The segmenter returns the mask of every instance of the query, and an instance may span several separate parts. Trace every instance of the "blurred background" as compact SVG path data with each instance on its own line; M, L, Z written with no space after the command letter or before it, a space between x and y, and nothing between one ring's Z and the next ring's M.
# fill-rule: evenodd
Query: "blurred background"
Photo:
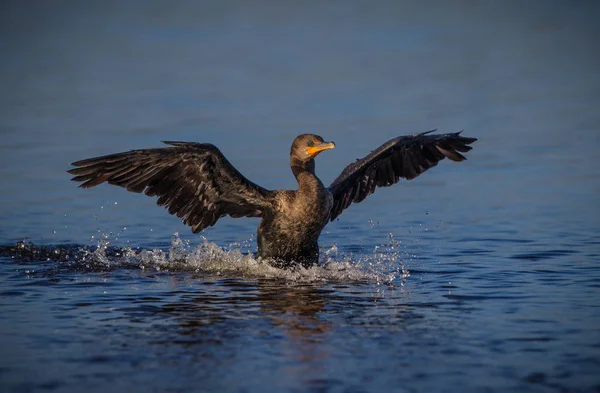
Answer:
M40 243L86 243L99 227L111 233L127 226L130 237L153 243L179 229L183 236L192 236L177 220L154 206L153 200L107 186L80 191L65 172L71 161L130 149L159 146L161 140L214 142L245 176L268 189L296 187L288 165L289 146L297 133L314 132L336 142L337 148L317 158L317 173L327 186L347 164L395 136L438 128L441 133L465 129L464 135L480 138L466 165L445 162L421 178L377 193L339 218L343 221L328 228L332 243L344 228L366 225L369 219L380 220L382 233L399 230L401 223L437 224L451 208L461 211L461 219L476 224L494 221L494 229L544 231L570 220L573 228L598 229L600 110L600 55L597 49L599 5L592 1L456 1L339 1L325 2L251 1L135 1L77 2L4 1L0 12L0 181L4 189L0 196L0 240L5 243L28 238ZM257 220L224 220L204 234L216 242L229 242L254 233ZM414 203L429 199L430 218Z

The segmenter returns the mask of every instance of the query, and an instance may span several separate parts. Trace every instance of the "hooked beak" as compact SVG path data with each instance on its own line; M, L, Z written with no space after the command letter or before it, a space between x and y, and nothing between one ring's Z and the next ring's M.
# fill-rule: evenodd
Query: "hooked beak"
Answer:
M313 146L306 148L306 150L307 154L311 156L313 158L317 156L322 151L335 148L335 143L331 142L320 142L318 143L317 143Z

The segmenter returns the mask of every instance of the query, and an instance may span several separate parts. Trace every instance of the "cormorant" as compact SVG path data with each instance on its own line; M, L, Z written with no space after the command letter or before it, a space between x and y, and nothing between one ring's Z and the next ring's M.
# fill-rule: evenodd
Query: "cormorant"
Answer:
M163 142L171 147L136 150L77 161L71 165L78 167L67 171L76 176L71 179L83 183L79 187L88 188L105 182L123 187L130 191L158 197L157 204L166 207L169 213L177 216L196 233L215 224L222 216L241 217L262 217L257 232L258 257L269 259L275 266L286 267L298 264L307 267L317 263L319 255L318 238L325 225L336 218L353 202L358 203L374 192L377 187L385 187L397 183L400 178L413 179L446 157L453 161L462 161L466 158L461 154L472 149L469 145L477 139L460 136L460 132L434 135L433 130L423 133L398 137L390 140L363 158L347 166L328 188L315 175L315 157L321 152L335 147L334 142L325 142L319 135L303 134L296 137L291 147L290 167L298 183L298 190L268 190L248 180L230 163L216 146L207 143Z

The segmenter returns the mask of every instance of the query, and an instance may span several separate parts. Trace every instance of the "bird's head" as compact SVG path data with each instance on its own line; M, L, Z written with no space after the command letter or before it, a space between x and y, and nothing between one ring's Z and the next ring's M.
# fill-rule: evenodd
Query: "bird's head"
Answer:
M335 144L332 142L325 142L322 137L312 134L301 134L295 138L291 148L290 157L303 162L307 162L312 160L322 151L335 148Z

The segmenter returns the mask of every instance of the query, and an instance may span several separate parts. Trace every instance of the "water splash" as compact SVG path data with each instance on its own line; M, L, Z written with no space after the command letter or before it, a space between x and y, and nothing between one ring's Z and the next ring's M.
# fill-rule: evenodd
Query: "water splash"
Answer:
M38 247L31 243L18 242L16 246L0 247L0 255L19 259L25 261L55 261L77 270L102 271L124 268L159 271L184 271L199 272L227 276L254 278L275 278L299 282L374 282L387 285L398 285L398 278L401 286L408 274L403 264L403 253L396 241L390 235L390 242L380 246L376 246L372 254L342 255L335 244L324 251L319 265L307 269L299 266L294 269L282 269L271 266L268 261L257 258L250 252L241 252L249 245L236 243L226 247L221 247L201 236L198 245L192 245L189 240L181 239L178 233L174 233L170 247L166 249L134 249L130 247L112 247L110 235L103 235L96 239L96 244L88 247L75 246L57 247Z

